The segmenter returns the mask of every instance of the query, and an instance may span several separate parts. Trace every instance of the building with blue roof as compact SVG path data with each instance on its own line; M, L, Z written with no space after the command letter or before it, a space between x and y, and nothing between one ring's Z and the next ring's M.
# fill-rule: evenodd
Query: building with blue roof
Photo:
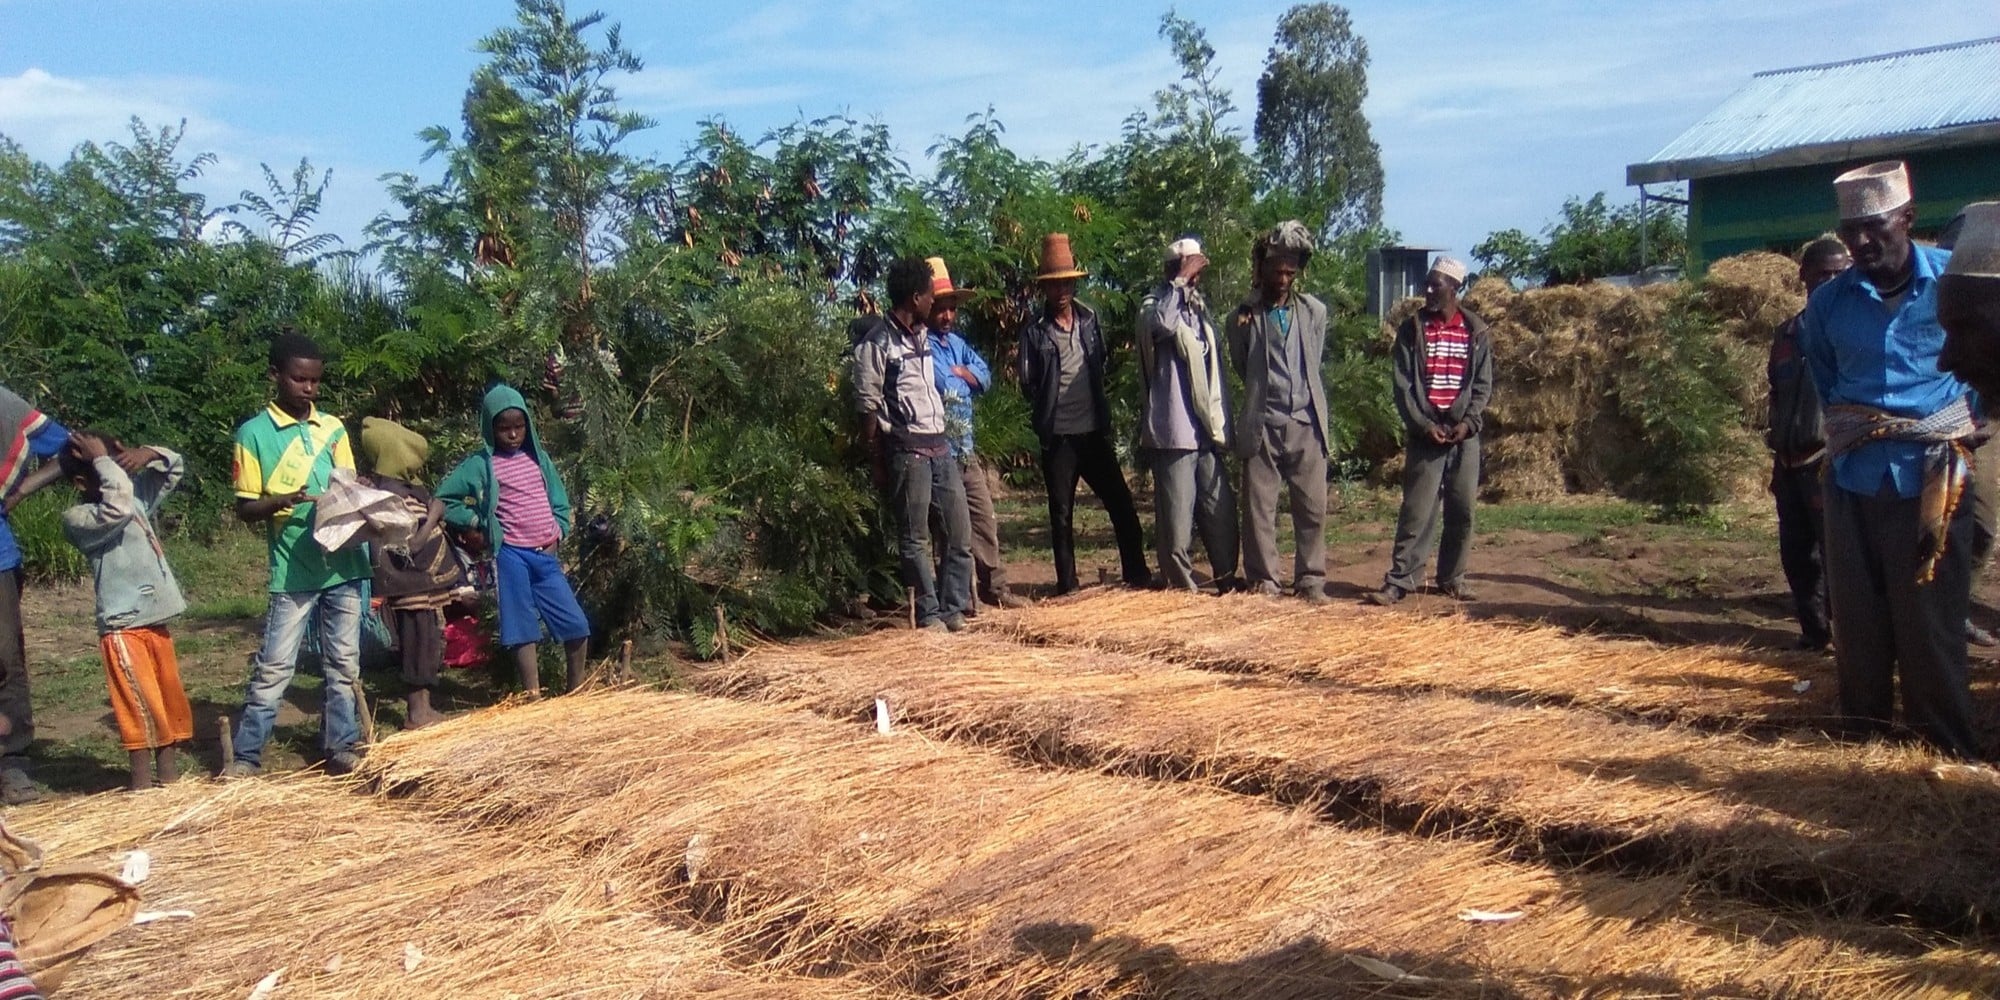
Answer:
M1716 259L1751 250L1796 251L1800 245L1831 229L1837 220L1832 181L1842 171L1877 160L1900 159L1908 162L1917 199L1917 234L1931 236L1968 202L2000 198L2000 36L1756 74L1749 83L1645 162L1628 165L1626 182L1636 186L1687 182L1690 265L1698 271Z

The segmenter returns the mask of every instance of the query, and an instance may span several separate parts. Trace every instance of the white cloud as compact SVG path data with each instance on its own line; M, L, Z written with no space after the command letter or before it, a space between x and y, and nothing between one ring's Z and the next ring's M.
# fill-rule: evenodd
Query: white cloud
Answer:
M128 122L135 116L150 126L175 125L185 119L188 139L197 143L217 142L229 138L229 128L195 110L198 102L215 94L218 88L204 81L185 77L92 79L59 77L32 66L13 77L0 77L0 129L37 157L58 160L81 142L114 140L129 135Z

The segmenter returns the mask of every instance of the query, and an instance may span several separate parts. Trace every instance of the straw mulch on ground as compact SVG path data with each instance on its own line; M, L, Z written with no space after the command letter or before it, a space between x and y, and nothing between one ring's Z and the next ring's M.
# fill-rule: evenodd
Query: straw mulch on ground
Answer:
M412 803L529 844L564 845L659 881L663 905L706 915L739 941L758 941L770 967L845 971L938 997L1657 996L1661 995L1943 997L2000 986L1990 956L1951 948L1895 956L1772 916L1714 926L1686 918L1679 893L1654 882L1570 874L1504 861L1478 846L1325 826L1311 816L1204 789L1027 769L1002 756L715 698L631 692L581 695L483 713L386 741L367 760L366 776ZM1461 918L1470 911L1521 911L1519 919L1491 924ZM1426 979L1399 978L1383 962Z
M1298 803L1331 797L1335 815L1358 812L1404 828L1493 836L1558 864L1612 864L1633 872L1669 872L1756 900L1810 901L1823 912L1913 914L1944 928L2000 914L2000 785L1936 779L1937 758L1919 749L1876 746L1770 744L1683 729L1636 726L1577 709L1498 705L1445 694L1328 693L1290 684L1178 668L1152 660L1074 647L1036 648L984 636L944 639L908 630L833 643L771 648L696 676L701 689L797 705L834 718L864 715L883 697L901 722L939 736L1001 747L1031 760L1207 783Z
M775 976L731 967L719 934L671 927L655 916L653 872L624 869L559 844L459 829L325 779L297 776L226 785L190 780L156 793L102 795L9 812L8 827L41 841L51 864L83 864L118 872L117 855L136 848L151 854L152 875L140 885L146 911L189 910L195 916L135 926L97 945L60 990L59 1000L159 997L243 1000L271 973L280 973L270 998L381 998L646 997L655 1000L894 1000L894 995L845 981Z
M1078 597L993 616L985 626L1031 641L1073 644L1156 657L1211 669L1292 676L1357 689L1395 692L1438 691L1512 702L1582 705L1648 720L1686 722L1707 728L1748 729L1763 734L1833 725L1836 714L1836 677L1833 659L1817 655L1755 653L1719 647L1658 646L1639 641L1578 636L1556 628L1469 620L1343 605L1315 608L1295 600L1239 595L1224 598L1103 588ZM1974 689L1991 690L1993 681L1980 678Z

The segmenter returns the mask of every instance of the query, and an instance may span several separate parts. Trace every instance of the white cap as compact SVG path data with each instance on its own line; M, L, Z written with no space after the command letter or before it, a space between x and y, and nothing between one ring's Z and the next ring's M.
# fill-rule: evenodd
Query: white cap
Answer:
M1166 248L1164 260L1170 262L1194 255L1205 255L1202 246L1198 239L1191 237L1184 237L1174 241Z
M1964 221L1945 272L1952 275L2000 278L2000 202L1988 201L1967 205L1962 214Z
M1911 187L1906 166L1902 161L1882 161L1848 171L1834 179L1841 220L1866 219L1900 209L1912 201Z
M1459 287L1463 287L1469 270L1463 262L1448 256L1441 256L1432 263L1430 271L1451 278Z

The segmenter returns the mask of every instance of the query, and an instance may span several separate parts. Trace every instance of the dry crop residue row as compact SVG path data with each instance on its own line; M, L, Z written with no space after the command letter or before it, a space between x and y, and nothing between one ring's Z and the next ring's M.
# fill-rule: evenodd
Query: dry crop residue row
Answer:
M1552 706L1511 707L1440 693L1329 692L1273 679L1217 674L1085 647L1032 647L987 635L946 638L901 630L837 643L773 647L697 676L701 689L804 707L835 718L868 714L881 696L900 721L930 734L1001 747L1031 760L1202 783L1308 805L1327 799L1328 812L1415 832L1489 836L1551 864L1683 877L1755 902L1806 902L1820 915L1913 914L1948 930L1991 916L2000 905L1999 789L1930 778L1937 759L1920 750L1880 746L1768 743L1674 727L1634 726L1598 713Z
M1574 705L1641 719L1763 736L1784 735L1833 722L1837 678L1832 660L1821 656L1760 654L1714 647L1662 647L1636 641L1580 637L1554 628L1484 622L1335 606L1314 608L1297 601L1246 595L1216 598L1158 592L1101 590L996 617L990 628L1033 642L1085 646L1152 657L1209 669L1307 679L1346 689L1396 694L1435 691L1502 702ZM1991 677L1974 681L1977 692L2000 694Z
M909 1000L849 980L770 975L730 962L726 934L689 922L677 927L660 919L653 872L631 870L553 842L533 843L459 827L360 793L356 787L304 776L219 786L194 780L142 795L106 795L13 811L8 826L40 839L51 862L120 870L116 855L139 848L151 855L151 874L141 886L146 910L193 912L123 931L94 947L62 986L60 1000L105 1000L158 997L241 1000L275 972L272 1000L407 1000L412 997L494 1000L526 996L645 997L651 1000Z
M1001 756L756 705L693 696L624 692L565 698L483 714L387 741L368 759L369 778L414 805L523 842L561 844L660 880L663 904L721 921L741 940L756 940L769 965L793 971L843 970L889 987L941 997L1312 997L1350 995L1545 996L1681 995L1947 997L1996 983L1989 955L1946 947L1895 954L1772 916L1722 926L1689 919L1661 884L1560 872L1505 860L1482 846L1342 828L1237 795L1095 775L1032 770ZM1467 912L1515 910L1523 917L1494 925L1460 919ZM1413 974L1392 982L1381 962Z

